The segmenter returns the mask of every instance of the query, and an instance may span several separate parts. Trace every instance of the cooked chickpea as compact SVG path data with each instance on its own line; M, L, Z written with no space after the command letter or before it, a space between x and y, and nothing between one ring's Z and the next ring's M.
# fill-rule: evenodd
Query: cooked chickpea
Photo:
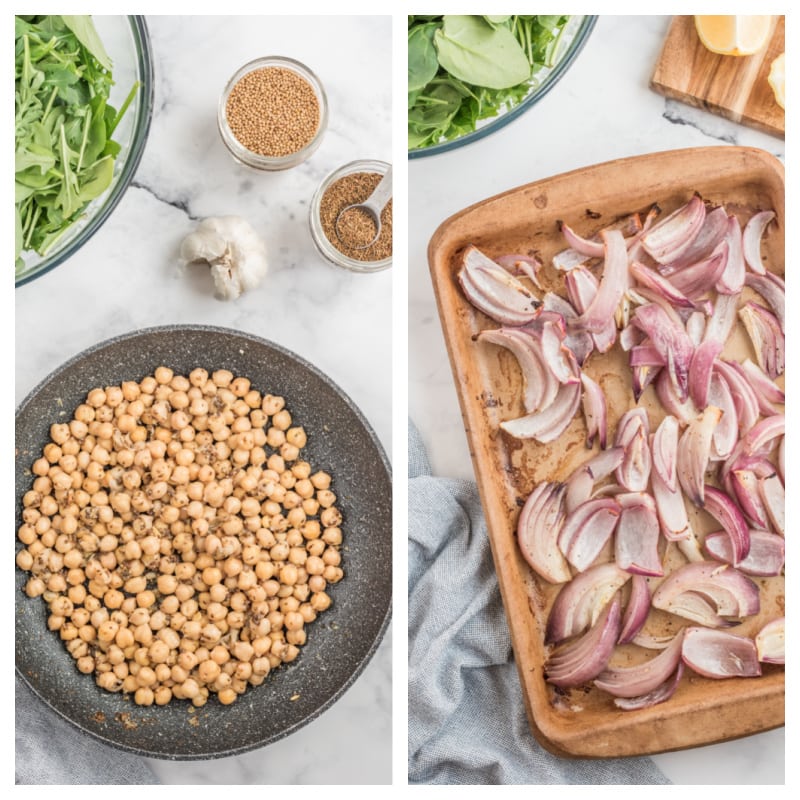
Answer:
M271 669L295 659L306 640L305 626L332 603L325 588L341 579L341 519L328 472L315 472L300 455L308 440L304 428L294 424L283 398L256 391L249 380L223 369L211 373L198 367L185 377L162 365L150 377L90 391L69 422L51 425L50 440L32 466L33 486L24 496L17 566L30 574L24 589L29 597L43 596L49 607L48 628L58 632L81 672L92 674L103 689L131 693L137 705L168 704L174 696L202 707L213 692L223 704L232 703L249 685L258 686Z

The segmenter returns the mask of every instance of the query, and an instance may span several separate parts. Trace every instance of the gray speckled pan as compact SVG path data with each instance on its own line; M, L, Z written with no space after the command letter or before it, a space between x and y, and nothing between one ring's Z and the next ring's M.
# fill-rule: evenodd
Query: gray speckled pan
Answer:
M329 470L344 518L343 581L330 589L334 605L309 626L307 643L296 661L272 672L260 687L252 687L228 708L211 699L205 707L195 710L187 701L175 701L164 707L138 707L128 698L99 689L91 676L81 675L57 635L46 630L46 606L41 598L28 599L22 591L27 574L16 569L16 664L19 674L46 703L81 730L115 746L144 755L177 760L221 757L240 753L285 737L319 715L342 695L364 669L383 636L391 614L392 513L390 465L376 436L354 403L319 370L283 348L253 336L226 329L203 326L167 326L116 337L76 356L46 378L22 403L16 415L16 466L17 528L20 524L21 496L31 485L30 467L47 441L50 423L70 416L90 388L144 377L162 363L183 374L198 366L211 370L225 368L251 379L255 389L284 396L292 416L309 434L303 454L314 468Z

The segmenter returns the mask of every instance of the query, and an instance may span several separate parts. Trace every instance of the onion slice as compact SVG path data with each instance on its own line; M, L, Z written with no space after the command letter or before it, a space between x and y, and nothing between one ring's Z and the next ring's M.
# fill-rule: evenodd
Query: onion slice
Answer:
M583 409L587 427L586 447L591 448L596 438L601 449L605 449L607 441L607 408L605 395L601 387L583 371L581 378L583 389Z
M584 313L598 292L598 281L591 272L583 266L579 266L568 273L565 278L565 283L568 295L576 310L580 313ZM613 346L617 336L617 327L613 318L609 318L604 326L600 331L590 334L598 352L605 353Z
M694 239L699 233L705 220L706 214L705 206L702 200L698 195L694 195L688 203L671 214L642 235L640 241L643 248L654 260L660 263L669 263L677 258L688 249Z
M785 492L783 483L777 473L766 478L762 478L758 484L760 495L771 524L775 532L785 537Z
M700 416L690 422L679 440L677 458L677 476L683 490L695 505L703 507L705 500L705 473L710 457L713 433L722 416L722 410L713 406L707 406Z
M624 448L624 453L622 461L616 471L616 476L620 485L631 492L642 492L646 490L651 470L652 460L649 444L649 423L646 411L640 407L635 407L624 413L618 422L614 442L615 446Z
M595 686L617 697L633 698L649 693L668 680L677 668L681 660L684 634L682 630L672 641L667 648L663 649L659 654L644 663L629 667L607 667L594 681Z
M631 578L630 574L620 569L613 563L603 563L592 567L578 575L561 589L553 604L547 623L545 641L549 644L558 643L583 632L595 623L603 610L622 586Z
M781 329L785 334L785 286L782 280L770 274L758 275L748 274L745 280L745 284L753 289L760 294L770 307L778 320Z
M497 257L496 263L508 270L515 275L521 275L527 277L538 289L542 288L538 276L538 274L542 266L542 262L534 256L522 254L507 254Z
M616 499L622 508L615 537L615 559L618 567L634 574L660 576L664 574L658 551L659 524L653 499L648 494L641 492L617 494Z
M567 513L571 513L576 507L590 498L595 484L604 479L614 471L621 462L624 454L624 448L616 447L602 451L575 470L567 481L566 508Z
M738 313L753 344L759 367L773 379L784 373L785 361L785 335L775 315L762 305L751 301L740 308Z
M767 512L760 493L758 476L752 470L744 469L733 469L728 475L728 484L732 490L739 507L747 519L758 529L766 529L768 525Z
M750 538L749 527L737 505L725 494L714 487L706 485L705 490L705 509L722 525L729 537L732 545L733 564L737 565L748 556L750 545Z
M650 593L647 579L641 575L633 575L631 581L631 590L622 620L622 628L618 640L618 644L624 644L632 642L643 626L650 608Z
M726 383L733 401L737 417L739 432L745 434L753 427L758 420L760 409L759 400L751 384L738 368L737 364L720 359L715 364L715 371Z
M545 667L546 681L563 688L575 687L595 678L604 670L612 654L620 629L620 600L616 596L607 606L595 625L579 639L564 646L551 655Z
M533 319L539 301L522 283L472 245L468 245L462 256L462 267L458 274L459 281L468 300L477 308L501 324L514 325L521 325Z
M517 535L519 547L524 559L540 576L551 583L557 584L569 581L572 577L567 563L556 545L563 519L563 498L565 491L565 485L545 482L536 487L528 498L521 511L517 527Z
M581 387L579 383L568 383L560 386L553 402L544 409L513 420L501 422L500 427L513 437L521 439L527 439L532 438L541 443L548 443L558 438L568 427L575 415L580 405L581 395Z
M759 661L764 663L785 664L785 617L779 617L767 623L756 636L755 643Z
M722 617L734 617L738 619L757 614L760 608L758 586L749 578L733 567L709 561L686 564L668 575L653 593L652 602L653 607L670 612L710 627L724 627L733 624Z
M758 577L767 577L780 575L785 563L785 546L784 539L779 535L760 530L750 530L750 537L751 547L747 557L739 562L737 569L746 574ZM712 559L725 563L732 564L733 554L729 538L725 532L721 531L706 535L703 545L704 549Z
M613 498L597 498L589 500L576 508L566 519L558 538L558 545L569 561L578 571L585 571L597 558L616 527L620 514L619 504Z
M677 474L676 469L679 426L677 418L667 414L659 425L653 437L652 446L653 466L668 489L673 492L677 487Z
M565 222L559 220L560 230L570 248L585 256L596 258L602 258L604 255L603 243L584 238L580 236Z
M729 215L724 241L727 246L727 256L724 269L716 284L717 291L723 294L735 295L741 292L744 283L746 271L744 258L742 250L742 232L737 219L734 215Z
M687 249L676 259L671 262L665 270L665 274L697 263L706 257L722 240L726 233L728 222L728 216L723 206L719 206L707 212L703 225L700 231Z
M779 413L776 404L785 404L785 394L761 368L749 359L739 364L733 362L732 367L740 373L749 384L756 398L759 410L763 415L768 416Z
M698 298L710 291L715 287L726 270L729 258L729 247L727 242L723 240L714 249L708 257L704 260L670 275L670 281L675 288L690 298Z
M753 215L746 224L743 235L743 255L748 267L755 273L763 276L766 271L761 258L761 239L766 228L775 217L774 211L762 211Z
M761 669L755 644L753 640L724 631L703 628L691 627L685 630L682 649L683 662L699 674L712 679L722 679L732 677L755 677L761 675Z
M647 694L633 698L615 698L614 703L617 707L625 711L637 710L651 707L666 701L670 699L674 694L683 675L684 669L684 663L681 661L670 678L662 684Z
M699 409L704 409L708 403L708 396L714 364L722 349L722 343L714 340L708 340L703 342L695 349L691 359L689 370L689 389L690 395Z
M601 231L605 254L603 274L596 294L583 314L573 322L574 327L593 333L599 333L604 330L609 320L614 314L625 291L627 283L627 251L624 239L620 231L616 230Z
M738 440L739 422L735 402L727 383L716 370L712 374L709 388L708 399L709 405L719 408L722 413L720 420L712 435L712 460L724 460L731 454Z

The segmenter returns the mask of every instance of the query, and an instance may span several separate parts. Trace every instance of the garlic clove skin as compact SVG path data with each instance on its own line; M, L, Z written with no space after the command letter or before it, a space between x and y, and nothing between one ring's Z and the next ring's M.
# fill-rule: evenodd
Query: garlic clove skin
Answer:
M205 218L196 229L183 240L180 250L181 257L186 263L203 261L210 265L216 297L223 300L236 299L244 292L255 288L262 282L268 271L267 246L249 223L242 218L235 216Z

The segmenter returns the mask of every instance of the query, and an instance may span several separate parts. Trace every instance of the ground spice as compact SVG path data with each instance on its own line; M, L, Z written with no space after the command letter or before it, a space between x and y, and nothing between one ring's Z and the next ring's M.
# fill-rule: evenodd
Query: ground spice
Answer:
M373 240L375 233L375 224L369 215L361 210L352 216L348 211L340 222L338 234L336 227L336 220L341 211L348 206L364 202L375 189L383 176L379 173L359 172L344 176L333 183L325 190L320 202L320 220L324 233L331 245L344 255L355 260L366 262L380 261L390 257L392 253L392 200L388 201L381 215L381 232L377 239L369 246L363 247L364 243Z
M266 67L248 72L231 89L226 104L226 119L233 135L246 149L259 155L276 158L293 154L304 148L314 139L320 124L320 106L313 88L309 82L291 69L279 67Z

